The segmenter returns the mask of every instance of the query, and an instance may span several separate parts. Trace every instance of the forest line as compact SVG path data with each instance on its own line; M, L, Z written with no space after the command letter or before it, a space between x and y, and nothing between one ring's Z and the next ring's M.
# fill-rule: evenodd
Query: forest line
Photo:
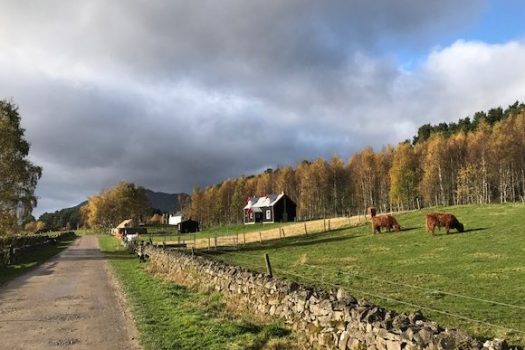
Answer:
M369 205L386 212L438 205L500 203L525 201L525 105L517 102L504 110L495 107L487 112L477 112L472 120L468 118L460 119L458 123L441 123L434 126L427 124L419 128L418 133L411 142L407 140L395 146L385 146L380 152L367 147L354 154L345 163L337 154L328 160L321 158L310 161L301 161L294 167L288 165L273 169L268 169L261 174L228 179L217 185L193 189L191 199L182 204L184 214L201 222L204 227L242 222L244 205L249 197L284 192L298 204L298 219L312 219L362 213Z

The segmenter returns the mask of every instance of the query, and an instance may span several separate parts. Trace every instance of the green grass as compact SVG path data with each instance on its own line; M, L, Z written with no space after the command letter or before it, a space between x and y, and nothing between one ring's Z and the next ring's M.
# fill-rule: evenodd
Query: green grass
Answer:
M253 224L249 225L239 224L229 225L205 229L199 232L195 233L195 238L197 239L202 238L215 237L240 234L245 233L263 231L285 226L293 223L280 223L258 224ZM150 235L154 242L171 241L177 241L178 239L188 241L193 240L194 234L190 233L188 234L178 234L176 226L163 225L161 226L147 226L148 235L141 238L145 239L149 239Z
M20 257L16 264L4 266L5 265L0 265L0 285L1 285L19 276L28 271L28 270L37 266L59 253L69 246L77 237L75 234L69 234L58 241L56 245L47 245L37 248L31 252L26 253Z
M209 294L196 292L175 284L166 282L149 274L144 268L147 264L140 264L136 258L124 251L117 240L111 236L99 236L99 243L101 248L109 257L114 270L124 289L133 312L143 345L147 349L260 349L266 347L274 349L286 349L290 348L289 332L276 322L268 324L261 324L251 319L247 316L233 316L227 310L220 294Z
M425 315L445 326L463 329L476 336L483 337L500 336L519 344L525 344L525 204L507 205L465 206L443 208L439 210L454 213L465 226L465 233L445 235L443 229L433 238L424 227L424 211L407 213L395 215L404 229L400 232L384 233L373 236L369 225L327 233L249 245L240 251L218 253L215 258L258 271L265 271L263 253L269 253L275 275L282 277L331 288L341 285L357 297L365 298L385 307L403 311L412 311L421 308ZM436 312L426 308L443 311L505 327L501 328L485 325ZM506 306L450 295L442 292L454 293L513 305ZM391 299L418 305L411 306L397 302Z

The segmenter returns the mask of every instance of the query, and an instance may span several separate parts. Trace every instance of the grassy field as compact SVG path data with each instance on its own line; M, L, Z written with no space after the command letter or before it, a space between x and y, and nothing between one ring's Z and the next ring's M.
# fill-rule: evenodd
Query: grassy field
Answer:
M261 324L247 316L234 317L228 311L219 294L198 293L154 277L144 270L145 264L140 264L134 256L123 251L118 241L113 236L99 236L100 249L107 254L128 298L140 334L143 346L148 349L293 349L289 332L278 323Z
M473 335L481 337L499 336L521 345L525 344L525 266L523 258L525 254L525 205L489 205L485 206L466 206L442 208L440 210L454 213L465 226L465 233L445 235L443 230L433 237L424 229L424 215L426 211L405 213L396 216L403 228L401 232L383 233L372 236L370 225L336 231L330 233L252 244L238 251L215 253L214 258L245 266L258 271L265 271L263 253L269 253L275 275L329 288L344 287L358 297L365 298L385 307L406 311L421 309L426 316L448 327L454 327L466 330Z
M196 239L202 238L226 236L259 231L263 231L285 226L294 223L272 223L268 224L263 224L243 225L245 224L228 225L220 227L209 228L196 233L195 234ZM194 234L178 234L176 226L163 225L161 226L147 226L148 236L144 236L145 239L149 239L150 235L154 242L171 241L185 240L188 241L193 240Z
M71 234L64 237L54 245L47 245L34 250L30 253L23 255L20 259L17 264L9 265L8 266L0 265L0 285L5 283L14 278L21 275L34 267L39 265L62 251L70 245L77 237L75 234Z

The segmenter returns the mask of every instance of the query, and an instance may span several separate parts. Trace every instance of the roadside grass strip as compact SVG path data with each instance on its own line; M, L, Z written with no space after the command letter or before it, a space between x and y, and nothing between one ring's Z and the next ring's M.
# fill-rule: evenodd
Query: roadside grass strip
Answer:
M294 349L294 342L289 331L278 322L263 324L253 319L248 315L235 315L229 311L220 294L216 293L200 293L153 276L144 269L147 264L140 264L136 258L122 249L119 242L112 236L99 236L100 249L106 253L128 299L143 345L147 349Z

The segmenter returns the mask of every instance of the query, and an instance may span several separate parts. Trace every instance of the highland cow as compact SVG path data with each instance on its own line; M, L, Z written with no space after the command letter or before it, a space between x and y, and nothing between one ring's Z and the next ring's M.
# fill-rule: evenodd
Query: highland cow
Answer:
M386 228L389 233L393 228L397 231L400 231L401 228L399 224L395 218L391 215L379 215L381 216L376 216L372 217L372 225L373 235L377 232L381 232L381 228Z
M459 232L464 232L464 225L458 221L456 217L452 214L448 213L430 213L426 215L426 223L427 231L432 233L432 235L435 235L435 229L436 227L440 230L441 227L445 227L446 231L446 234L449 234L450 229L455 229Z

